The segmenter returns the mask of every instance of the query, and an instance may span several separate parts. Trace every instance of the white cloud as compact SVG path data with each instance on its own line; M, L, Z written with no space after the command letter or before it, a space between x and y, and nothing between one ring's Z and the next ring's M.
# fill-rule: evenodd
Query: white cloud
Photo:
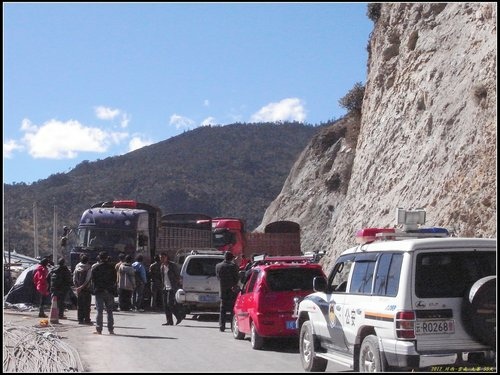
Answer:
M201 126L215 125L216 123L216 119L214 117L210 116L202 121L200 125Z
M97 117L98 118L102 120L111 120L118 116L121 112L119 109L114 109L107 107L102 106L98 106L96 107L95 108L95 113Z
M173 114L170 118L169 124L174 126L178 129L189 129L194 126L195 122L192 120L186 117L181 116L176 114Z
M127 137L128 133L111 132L97 128L85 126L74 120L63 122L53 119L48 121L39 127L32 125L28 119L24 120L22 129L26 133L22 140L26 145L31 156L35 158L61 159L70 158L75 158L79 152L104 152L109 148L111 144L116 144Z
M139 136L134 136L129 142L129 152L132 151L136 150L148 145L152 144L153 142L150 140L141 139Z
M251 122L272 122L293 121L304 122L306 115L304 105L300 99L296 98L286 98L277 103L271 103L262 108L256 113L251 116Z
M205 107L209 107L210 105L210 101L207 99L205 99L203 103L203 104Z
M123 113L125 114L122 114L122 119L120 124L122 128L127 128L130 121L130 117L127 113Z
M3 157L6 158L11 158L14 151L18 150L22 150L24 147L14 140L7 140L7 142L3 143Z
M21 131L28 132L32 131L36 131L37 127L34 125L32 123L29 119L23 119L21 123Z

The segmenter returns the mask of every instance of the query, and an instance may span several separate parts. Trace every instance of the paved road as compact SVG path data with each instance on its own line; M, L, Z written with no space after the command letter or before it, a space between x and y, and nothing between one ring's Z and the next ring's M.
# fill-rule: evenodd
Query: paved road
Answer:
M298 345L292 341L273 340L262 350L252 350L248 337L244 340L235 340L228 328L225 333L218 330L217 315L208 315L195 319L190 316L178 326L161 326L165 319L164 314L148 312L115 312L115 336L109 336L105 328L102 335L93 335L94 328L90 326L77 325L76 310L66 311L67 320L61 320L54 326L62 339L72 345L78 352L87 372L228 372L293 372L304 373L298 353ZM4 321L25 325L37 325L39 321L36 310L28 312L14 312L4 309ZM327 372L350 371L345 367L339 366L329 363ZM91 318L96 318L94 309Z

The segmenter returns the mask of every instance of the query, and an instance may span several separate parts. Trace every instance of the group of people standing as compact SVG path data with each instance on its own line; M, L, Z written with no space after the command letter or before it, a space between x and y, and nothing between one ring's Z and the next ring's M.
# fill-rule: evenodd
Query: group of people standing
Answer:
M147 280L147 274L142 255L138 255L133 263L131 255L120 254L120 260L116 265L112 264L106 252L102 252L98 254L97 263L91 266L88 257L83 253L72 275L63 258L59 259L58 265L49 271L48 266L50 262L48 258L42 259L36 268L33 277L34 283L39 296L40 308L38 317L47 317L44 311L44 299L51 295L57 297L60 319L65 319L64 312L64 303L66 295L74 285L77 297L77 316L79 324L93 324L90 317L92 294L94 294L97 313L95 322L96 334L102 334L103 326L103 315L105 309L107 316L107 328L110 334L114 334L114 325L115 295L117 291L119 311L130 311L133 307L138 311L144 311L144 291ZM150 265L149 270L151 281L151 307L155 312L163 309L166 319L165 326L174 325L173 317L176 318L176 325L180 324L186 315L183 306L175 301L175 295L181 284L179 268L176 263L172 261L166 252L154 257L154 262ZM238 277L238 267L233 261L234 257L232 253L226 251L224 261L216 265L216 274L220 282L220 311L219 326L221 331L225 331L226 317L228 311L231 315L237 293Z
M47 258L43 258L35 269L33 275L33 282L38 293L39 309L39 317L46 318L47 316L44 311L44 304L49 296L57 298L58 316L59 319L67 319L64 314L65 298L71 287L73 285L71 272L65 263L65 259L61 257L58 261L58 265L54 267L49 271L50 260Z
M120 311L127 311L136 310L142 312L144 311L144 292L147 281L147 276L146 269L143 263L143 255L137 255L135 262L132 262L132 255L119 254L119 262L114 266L117 273L118 302Z

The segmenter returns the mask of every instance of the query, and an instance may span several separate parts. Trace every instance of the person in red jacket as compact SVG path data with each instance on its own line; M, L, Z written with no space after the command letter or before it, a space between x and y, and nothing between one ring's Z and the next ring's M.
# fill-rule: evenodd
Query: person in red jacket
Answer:
M39 297L39 318L45 318L48 316L44 312L43 304L45 299L49 294L49 288L47 278L49 272L48 268L49 260L48 258L43 258L39 263L39 264L35 269L33 276L33 281Z

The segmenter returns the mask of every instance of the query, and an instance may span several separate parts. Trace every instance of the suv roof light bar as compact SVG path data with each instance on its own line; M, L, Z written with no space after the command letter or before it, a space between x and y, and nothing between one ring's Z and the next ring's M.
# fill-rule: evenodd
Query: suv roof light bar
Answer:
M356 231L356 242L360 244L364 244L379 240L395 240L407 238L422 238L445 237L449 237L450 235L448 229L441 227L420 227L418 226L425 223L426 214L424 209L409 210L405 210L401 208L397 208L396 216L397 224L399 225L403 225L403 231L392 228L366 228Z
M425 238L448 237L450 236L449 232L446 228L438 227L427 227L405 232L398 231L393 228L365 228L356 232L356 242L360 244L365 244L373 242L377 240L398 240L408 238Z
M385 237L391 237L386 239L411 238L425 238L444 237L448 237L449 233L446 228L436 227L431 227L427 228L421 228L416 230L405 232L396 231L391 236L387 233L378 233L374 236L381 239Z

